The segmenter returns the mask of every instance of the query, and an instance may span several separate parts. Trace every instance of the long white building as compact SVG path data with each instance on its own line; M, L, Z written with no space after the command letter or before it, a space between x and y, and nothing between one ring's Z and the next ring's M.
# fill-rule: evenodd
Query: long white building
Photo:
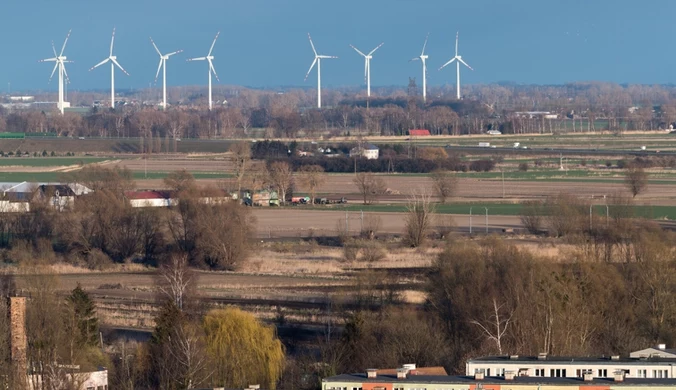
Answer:
M629 356L573 357L551 356L544 354L536 356L522 356L514 355L482 357L468 360L466 364L466 375L473 375L480 373L486 376L503 376L507 373L512 373L517 376L542 377L582 378L586 374L591 374L595 378L613 378L616 373L624 373L625 378L676 378L676 350L667 348L663 343L656 347L633 352Z

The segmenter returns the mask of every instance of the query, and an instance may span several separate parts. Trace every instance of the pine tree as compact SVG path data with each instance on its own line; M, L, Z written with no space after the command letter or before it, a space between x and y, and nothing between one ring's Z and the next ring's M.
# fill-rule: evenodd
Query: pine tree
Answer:
M99 324L96 314L95 305L87 293L81 287L79 282L77 286L67 298L67 302L71 307L74 314L77 328L77 343L81 346L95 346L98 344Z

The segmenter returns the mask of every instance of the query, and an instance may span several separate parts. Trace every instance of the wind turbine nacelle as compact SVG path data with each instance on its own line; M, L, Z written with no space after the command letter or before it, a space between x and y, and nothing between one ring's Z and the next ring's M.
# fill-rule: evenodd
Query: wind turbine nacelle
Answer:
M422 55L419 57L423 60L424 60L428 59L428 55Z
M118 58L115 56L110 56L109 59L111 60L115 60Z

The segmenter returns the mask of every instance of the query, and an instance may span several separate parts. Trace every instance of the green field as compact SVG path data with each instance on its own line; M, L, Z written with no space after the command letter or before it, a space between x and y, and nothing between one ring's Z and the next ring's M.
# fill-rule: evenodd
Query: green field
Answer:
M93 157L35 157L29 158L23 157L19 158L11 157L0 158L0 167L16 166L29 167L54 167L97 163L109 160L111 158Z

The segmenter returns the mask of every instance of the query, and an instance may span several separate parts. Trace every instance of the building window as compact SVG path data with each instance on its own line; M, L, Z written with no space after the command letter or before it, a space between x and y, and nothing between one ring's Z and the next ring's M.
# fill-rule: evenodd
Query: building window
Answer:
M566 377L566 369L550 369L550 377Z
M593 370L589 369L577 369L576 372L576 376L581 378L582 377L586 374L593 374Z
M597 372L597 377L602 378L608 377L607 376L607 369L598 369Z
M666 370L653 370L653 378L668 378L668 371Z
M538 377L544 377L545 375L545 369L535 369L535 376Z
M645 369L638 369L637 372L637 378L647 378L647 370Z
M500 368L496 369L496 376L504 376L505 370L504 368Z

